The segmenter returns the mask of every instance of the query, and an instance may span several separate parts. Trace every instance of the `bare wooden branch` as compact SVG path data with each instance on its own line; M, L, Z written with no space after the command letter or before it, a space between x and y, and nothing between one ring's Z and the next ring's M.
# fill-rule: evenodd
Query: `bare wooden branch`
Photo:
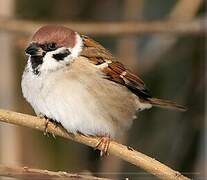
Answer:
M118 143L114 141L112 141L109 146L108 152L111 154L116 156L130 163L135 165L156 176L161 179L168 179L185 180L189 179L177 171L174 170L154 159L131 148ZM0 108L0 121L27 127L41 131L44 131L45 127L45 119L43 119L33 116L6 110L1 110ZM67 133L63 128L57 127L52 123L48 123L48 132L77 142L93 147L95 147L99 140L98 138L94 137L90 137L84 136L80 134L71 134Z
M110 179L96 177L87 175L73 174L65 172L60 171L56 172L46 170L38 169L34 169L26 167L20 167L8 166L0 165L0 176L11 177L25 179L36 180L40 179L55 180L72 180L77 179L77 180L81 179L88 180L108 180Z
M168 33L173 34L182 34L186 35L188 34L203 35L206 30L201 24L204 24L204 20L198 19L197 20L187 21L176 21L168 20L148 22L91 22L83 23L79 22L61 23L58 22L57 24L62 24L67 26L77 31L78 32L90 35L97 35L101 36L105 35L112 36L128 35L143 34L160 33L164 34ZM33 33L40 27L46 24L50 24L47 22L38 22L21 20L11 19L0 18L0 30L8 31L25 34L29 35Z

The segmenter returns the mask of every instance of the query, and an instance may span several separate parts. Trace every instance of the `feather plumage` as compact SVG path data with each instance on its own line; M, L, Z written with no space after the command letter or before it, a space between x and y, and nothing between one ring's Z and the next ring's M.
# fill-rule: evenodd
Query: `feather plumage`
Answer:
M181 110L179 111L183 111L187 108L171 101L154 98L153 99L150 93L142 79L141 79L136 75L132 73L129 69L125 68L125 66L116 60L115 56L114 58L111 53L98 43L86 36L82 36L83 40L84 47L81 53L82 56L87 57L89 61L98 66L99 66L106 63L107 65L100 69L104 74L105 72L106 78L110 80L120 84L127 87L131 92L135 94L141 99L142 99L142 102L149 103L155 106L158 106L163 108Z

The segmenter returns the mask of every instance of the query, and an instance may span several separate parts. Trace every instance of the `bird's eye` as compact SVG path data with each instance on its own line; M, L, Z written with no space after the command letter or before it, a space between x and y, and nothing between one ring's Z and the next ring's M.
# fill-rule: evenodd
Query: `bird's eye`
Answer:
M58 48L56 43L52 42L53 43L49 43L41 44L40 46L43 50L47 52L56 50Z
M56 43L55 43L51 42L53 43L48 43L47 45L47 49L50 51L52 51L57 49L57 47Z

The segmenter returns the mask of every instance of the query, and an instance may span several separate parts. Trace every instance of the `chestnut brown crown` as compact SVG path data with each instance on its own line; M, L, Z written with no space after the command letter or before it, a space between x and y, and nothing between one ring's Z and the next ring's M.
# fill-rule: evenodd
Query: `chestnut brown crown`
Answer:
M66 27L58 25L47 25L42 27L33 35L33 36L31 41L35 43L41 44L52 43L56 43L58 47L68 47L72 48L75 46L76 40L76 33L72 30Z

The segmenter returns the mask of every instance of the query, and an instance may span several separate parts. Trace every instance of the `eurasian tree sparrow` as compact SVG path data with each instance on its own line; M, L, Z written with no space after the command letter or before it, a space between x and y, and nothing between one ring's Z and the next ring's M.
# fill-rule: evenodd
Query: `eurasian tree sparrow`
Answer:
M69 132L74 133L79 132L86 135L90 135L102 137L97 145L102 150L106 153L109 143L109 138L113 138L129 128L132 124L132 120L136 118L136 112L156 106L169 109L185 110L185 107L170 101L151 97L143 81L137 76L123 66L111 53L98 43L86 36L81 35L66 27L55 25L48 25L41 28L34 34L30 43L26 50L28 57L27 65L23 74L22 81L22 91L25 98L32 106L37 115L42 117L46 117L60 123Z

